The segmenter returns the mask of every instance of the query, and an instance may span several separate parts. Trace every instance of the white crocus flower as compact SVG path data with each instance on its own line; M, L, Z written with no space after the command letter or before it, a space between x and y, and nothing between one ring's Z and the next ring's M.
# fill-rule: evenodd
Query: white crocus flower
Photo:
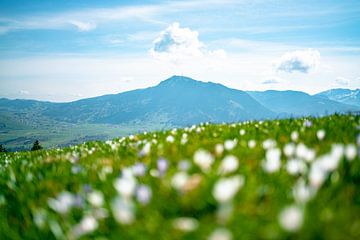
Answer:
M289 159L286 164L286 168L287 172L291 175L296 175L301 173L301 174L305 173L306 169L306 165L302 160L298 159Z
M215 145L215 152L217 156L218 156L222 155L224 151L224 147L223 144L219 144L221 143Z
M172 178L171 182L171 186L177 190L180 191L184 188L185 185L188 180L189 177L187 173L183 172L177 172Z
M268 139L264 141L262 145L263 145L263 148L267 150L273 148L277 147L276 146L276 141L275 141L272 139Z
M197 229L199 224L197 219L188 217L181 217L173 220L173 227L178 230L185 232L191 232Z
M285 155L285 156L290 157L294 155L296 150L296 147L294 143L289 143L285 145L283 151Z
M239 161L236 157L232 155L229 155L225 157L221 163L219 169L219 173L224 174L232 173L233 172L237 170L239 166Z
M89 193L87 198L90 204L94 206L95 207L100 207L102 206L104 202L104 198L102 192L98 191L93 191Z
M135 219L134 210L134 206L132 202L133 201L119 197L117 197L112 201L111 206L113 214L113 215L116 221L121 224L132 224Z
M209 170L214 161L214 157L207 151L202 149L200 149L196 151L194 155L194 163L200 167L205 172Z
M299 135L297 131L293 131L291 134L291 139L293 142L297 142L299 137Z
M132 177L120 177L122 178L117 178L114 182L114 186L117 191L121 196L125 198L129 198L133 196L135 192L136 184L136 179Z
M48 200L48 204L50 208L61 214L65 214L71 209L75 202L75 196L69 192L65 191L58 195L56 199L51 198Z
M305 144L301 143L296 146L296 156L299 158L306 160L308 162L309 162L313 161L316 155L315 151L313 149L309 149Z
M174 138L172 135L170 135L166 137L166 141L170 143L173 143L175 139Z
M255 147L256 145L256 141L254 140L249 140L248 143L248 147L251 149Z
M262 164L263 169L264 169L266 172L271 173L275 172L279 170L281 165L280 156L281 158L281 152L280 150L276 148L273 148L266 151L266 157Z
M355 145L353 144L348 144L345 148L345 153L346 159L350 161L354 160L357 154L357 149Z
M325 133L326 135L325 130L321 129L319 130L318 130L316 134L318 139L321 141L322 140L325 138Z
M301 203L305 203L309 201L314 195L315 193L315 189L312 188L305 183L304 179L300 178L296 183L294 187L293 188L293 196L296 202Z
M84 217L83 217L79 224L75 225L71 232L71 237L69 238L79 238L84 235L90 233L94 231L98 228L98 223L96 219L92 216L86 216Z
M292 232L298 231L301 227L303 222L303 212L301 208L297 206L289 206L282 210L279 216L279 222L282 228L287 231Z
M224 145L225 149L229 151L233 149L237 144L237 140L236 139L234 140L226 140L224 143Z
M225 203L230 201L245 183L245 179L242 175L237 175L232 177L226 178L222 178L217 181L213 189L212 193L214 198L220 203Z

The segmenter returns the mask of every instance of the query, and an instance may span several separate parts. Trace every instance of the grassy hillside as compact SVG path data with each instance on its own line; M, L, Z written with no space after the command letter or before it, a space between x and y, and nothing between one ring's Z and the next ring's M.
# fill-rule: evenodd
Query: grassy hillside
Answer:
M309 118L242 123L222 125L203 124L188 128L134 135L106 142L90 142L66 148L33 152L0 153L0 239L179 239L360 239L360 160L358 155L360 140L360 117L349 115L333 115L322 118Z

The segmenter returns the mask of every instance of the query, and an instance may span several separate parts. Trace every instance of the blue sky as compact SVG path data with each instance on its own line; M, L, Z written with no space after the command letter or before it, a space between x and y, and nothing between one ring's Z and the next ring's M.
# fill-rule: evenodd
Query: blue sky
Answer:
M234 1L230 0L188 1L9 1L1 0L0 5L0 96L12 98L28 98L57 101L65 101L151 86L174 74L183 74L200 80L218 82L234 88L247 90L284 89L300 90L313 93L335 87L352 88L360 88L360 1Z

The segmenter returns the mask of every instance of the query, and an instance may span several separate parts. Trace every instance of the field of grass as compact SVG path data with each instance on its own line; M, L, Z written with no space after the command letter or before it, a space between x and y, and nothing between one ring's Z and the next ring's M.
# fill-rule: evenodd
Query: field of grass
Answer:
M329 117L247 122L221 125L203 124L181 129L133 135L104 142L91 142L60 149L0 154L0 239L204 239L217 240L240 239L360 239L360 161L359 157L360 133L360 116L346 115L333 115Z
M166 126L158 124L139 124L135 123L131 124L77 124L53 121L53 122L47 121L45 125L44 121L34 126L25 125L12 127L9 123L6 128L0 128L0 142L8 151L27 151L31 148L34 141L38 139L44 148L51 148L67 146L95 140L106 140L121 136L125 136L134 133L142 131L145 129L151 129L156 130L165 128Z

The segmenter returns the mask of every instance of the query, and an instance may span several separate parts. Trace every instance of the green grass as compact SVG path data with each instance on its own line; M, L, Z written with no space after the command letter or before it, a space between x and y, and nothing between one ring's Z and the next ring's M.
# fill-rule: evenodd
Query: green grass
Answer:
M360 170L359 147L360 117L349 115L333 115L321 118L294 119L217 125L204 124L189 128L140 134L107 142L89 142L71 147L30 152L4 153L0 154L0 239L69 239L73 238L96 239L208 239L216 231L220 235L234 239L360 239ZM235 176L244 180L243 184L227 202L218 201L213 189L221 181ZM315 186L310 173L321 160L329 161L340 160L331 169L327 169L323 182ZM281 149L281 168L271 173L264 170L264 162L271 149ZM137 189L144 185L151 189L152 197L148 203L141 203L131 190L127 194L126 189L133 183ZM239 166L229 173L219 173L219 168L225 157L230 155L238 158ZM299 179L303 180L312 197L301 201L293 196L294 189ZM194 162L194 156L201 148L211 155L199 157L204 161L214 158L214 163L205 171ZM290 175L286 167L291 158L297 158L306 168L295 175ZM279 220L288 206L295 206L295 215L288 216L287 223L295 222L296 227L287 227ZM128 170L137 163L143 163L146 169L144 176L133 176ZM293 141L298 151L294 156L285 156L284 147ZM166 159L169 167L162 175L156 171L159 159ZM175 187L174 175L182 171L189 178ZM103 196L103 204L96 204L88 198L97 191ZM221 152L218 144L224 145L227 140L235 141L236 145ZM62 211L50 203L58 199L66 209ZM274 140L276 145L264 150L263 142L269 143L268 139ZM320 129L325 131L325 137L321 140L316 136ZM67 192L69 201L59 199L63 192ZM316 155L305 160L304 154L312 152ZM187 170L179 170L179 163L183 165L189 165ZM152 144L149 153L144 147L147 142ZM248 146L252 139L257 143L252 149ZM233 188L223 186L226 195ZM296 130L299 139L290 138ZM126 185L114 186L122 180ZM350 152L356 148L356 156ZM123 217L116 217L116 213L121 213ZM307 148L301 150L302 142Z
M13 126L8 123L5 129L0 129L0 144L10 151L26 151L30 149L35 140L39 140L42 146L46 148L54 148L67 146L81 143L93 140L106 140L121 136L124 136L142 131L146 129L155 130L162 129L167 126L152 124L123 124L119 125L107 124L78 124L59 122L48 122L46 124L35 126Z

